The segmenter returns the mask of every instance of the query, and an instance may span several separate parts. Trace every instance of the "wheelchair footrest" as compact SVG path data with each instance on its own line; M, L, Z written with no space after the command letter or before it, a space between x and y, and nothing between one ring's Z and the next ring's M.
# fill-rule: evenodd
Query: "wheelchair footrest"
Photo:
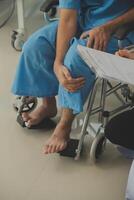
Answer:
M60 156L71 157L73 157L73 159L76 155L76 151L78 147L79 141L80 140L74 139L70 139L67 145L66 149L62 150L64 151L59 152Z

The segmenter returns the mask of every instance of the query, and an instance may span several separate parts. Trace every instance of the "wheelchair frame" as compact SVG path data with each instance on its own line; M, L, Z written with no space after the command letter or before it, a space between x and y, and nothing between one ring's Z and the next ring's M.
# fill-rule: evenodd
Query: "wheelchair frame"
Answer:
M79 143L78 148L76 151L76 155L75 160L78 160L80 157L81 152L84 141L85 135L89 134L88 133L88 125L95 133L95 137L92 144L91 143L90 155L90 159L92 163L96 162L96 161L99 157L103 151L106 143L106 139L104 133L104 129L110 118L119 113L125 111L123 110L130 109L134 104L134 103L131 99L130 102L125 101L117 92L119 90L125 87L125 89L127 89L126 86L128 85L120 83L119 83L114 86L112 86L110 82L108 80L97 77L95 81L89 96L86 112L81 130ZM106 98L113 93L122 105L117 108L110 111L106 109ZM90 120L92 115L99 113L98 117L98 121L100 125L96 133L93 126L92 125ZM97 92L98 87L100 87L100 82L101 84L101 90L99 106L94 108L95 100ZM97 146L99 143L100 150L100 152L96 152L97 150ZM130 94L130 90L128 90L128 97ZM100 145L99 141L100 142L102 143ZM108 88L109 86L109 90Z

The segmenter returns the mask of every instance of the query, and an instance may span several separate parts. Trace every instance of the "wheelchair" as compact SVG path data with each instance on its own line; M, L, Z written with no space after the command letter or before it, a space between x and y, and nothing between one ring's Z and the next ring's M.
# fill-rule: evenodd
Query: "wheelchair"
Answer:
M58 153L62 156L67 156L72 157L76 160L79 159L83 151L85 136L93 132L95 136L91 145L90 150L90 159L92 163L95 163L101 156L104 151L106 144L107 140L104 133L104 129L110 118L121 112L134 106L134 95L133 93L127 84L118 83L114 85L107 80L97 78L94 83L91 91L89 97L87 105L86 112L84 119L81 119L77 122L81 128L80 136L79 139L70 139L70 140L66 149ZM14 107L17 112L17 120L24 128L25 124L20 121L20 116L22 112L29 112L36 108L37 102L37 98L33 97L17 97L17 101L14 105ZM44 13L45 19L49 22L57 20L56 16L57 10L58 0L48 0L42 5L41 9ZM115 37L118 37L119 49L123 48L122 41L127 34L132 30L132 26L128 25L130 26L124 27L117 31ZM117 108L110 110L106 109L106 104L107 98L113 93L122 105ZM97 131L96 129L91 121L91 116L96 114L98 115L98 120ZM100 99L98 105L99 106L95 106L96 95L99 87L101 86L100 93Z

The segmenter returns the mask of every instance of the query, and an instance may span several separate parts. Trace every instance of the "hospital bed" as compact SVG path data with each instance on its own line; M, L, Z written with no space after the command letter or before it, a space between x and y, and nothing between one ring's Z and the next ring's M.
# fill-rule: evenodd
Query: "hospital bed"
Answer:
M104 134L104 130L109 118L122 111L130 107L134 104L134 98L133 94L129 88L126 84L119 83L113 86L110 82L105 80L101 80L97 79L95 82L89 97L85 117L84 115L84 119L80 119L79 123L77 124L81 126L81 130L79 140L74 139L70 140L70 142L67 147L64 151L60 152L60 155L74 157L76 161L77 160L79 159L82 152L85 137L87 134L91 135L91 131L93 132L95 136L91 145L90 150L90 158L92 162L97 162L95 161L99 159L105 148L106 143L106 139ZM24 123L20 121L19 116L20 116L22 112L32 110L36 107L37 103L37 99L36 98L26 97L18 97L19 99L19 103L15 103L14 106L18 113L17 121L24 127ZM51 19L49 19L49 13L51 9L51 14L54 16L56 12L55 7L57 5L58 1L49 0L43 4L41 9L45 14L47 21L51 21L55 20L55 18ZM107 97L111 95L112 94L114 94L120 102L121 105L117 108L111 111L106 110L105 107ZM123 27L117 31L115 37L117 37L119 42L119 48L122 48L122 39L131 31L132 27L130 25L126 27ZM98 125L97 129L93 126L90 120L91 118L94 114L98 114ZM101 86L100 101L97 107L94 107L95 100L97 91L99 85L99 91L100 89L100 84ZM120 91L121 95L117 92Z

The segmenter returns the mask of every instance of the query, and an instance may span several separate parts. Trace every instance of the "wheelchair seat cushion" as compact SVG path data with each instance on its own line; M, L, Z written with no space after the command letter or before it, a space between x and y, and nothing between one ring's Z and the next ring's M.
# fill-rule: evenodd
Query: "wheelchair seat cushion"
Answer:
M134 150L134 108L132 109L124 112L112 118L106 126L105 130L105 134L106 138L110 140L113 143L124 147L130 149Z

